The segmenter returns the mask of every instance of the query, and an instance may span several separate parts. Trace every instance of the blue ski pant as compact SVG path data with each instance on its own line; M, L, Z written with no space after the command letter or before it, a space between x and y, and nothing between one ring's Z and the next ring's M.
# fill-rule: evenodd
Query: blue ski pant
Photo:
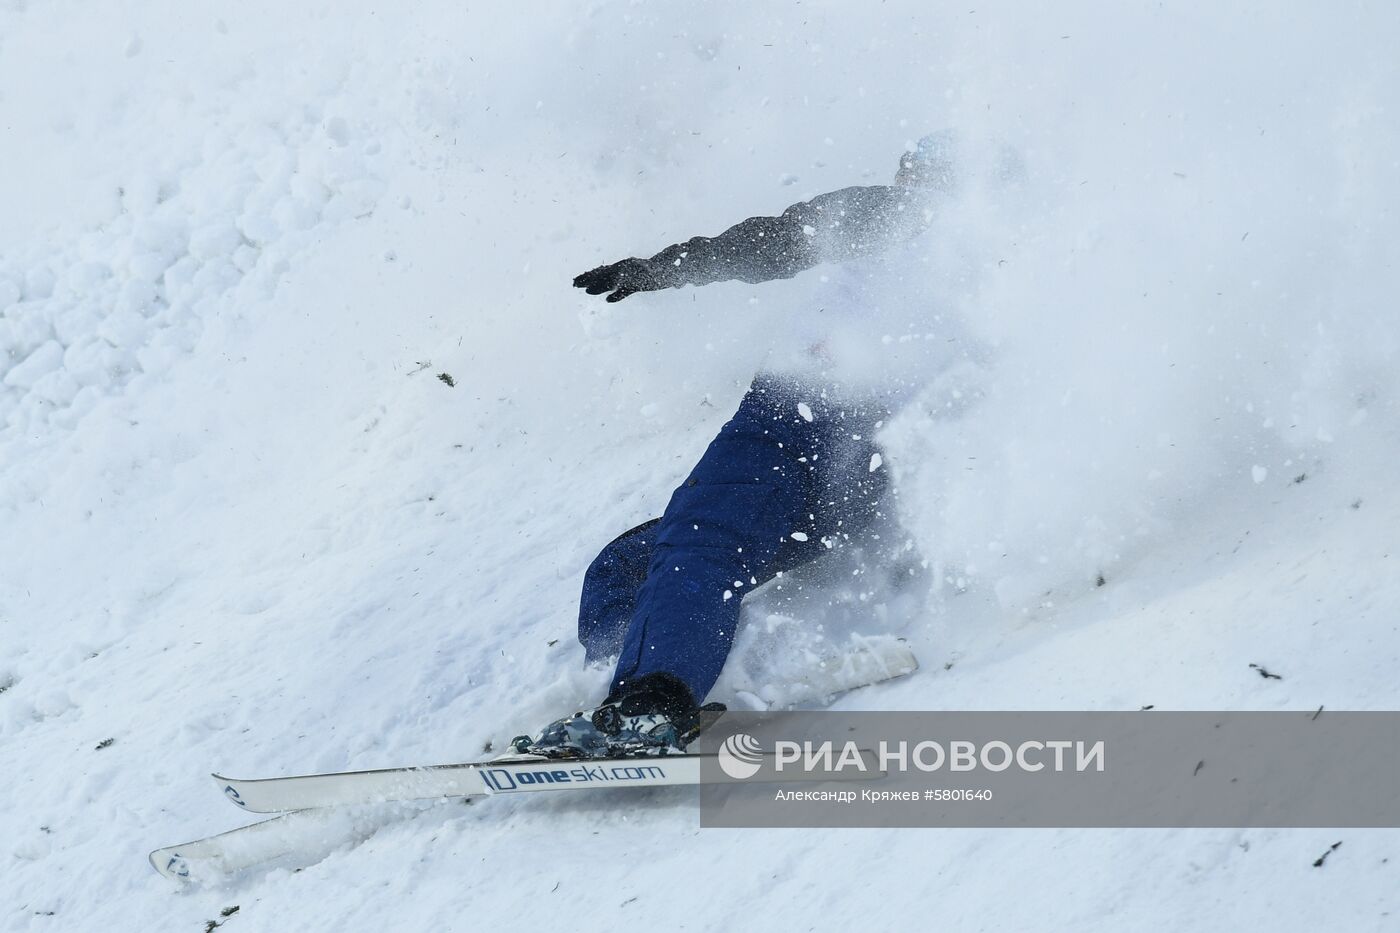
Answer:
M580 603L579 636L589 661L618 656L612 687L615 692L642 675L665 671L685 681L697 702L702 702L719 676L735 637L743 596L777 575L814 559L870 530L878 516L888 477L872 435L888 411L876 400L855 401L824 390L761 375L669 502L662 517L639 526L609 543L587 569Z

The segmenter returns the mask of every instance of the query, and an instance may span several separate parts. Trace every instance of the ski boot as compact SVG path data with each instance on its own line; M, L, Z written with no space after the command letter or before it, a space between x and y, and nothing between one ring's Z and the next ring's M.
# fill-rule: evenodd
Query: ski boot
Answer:
M511 741L515 753L553 758L611 758L683 754L687 745L703 730L714 723L725 710L724 704L712 703L697 707L687 686L673 675L659 672L643 676L609 696L600 706L551 723L536 737L521 735Z

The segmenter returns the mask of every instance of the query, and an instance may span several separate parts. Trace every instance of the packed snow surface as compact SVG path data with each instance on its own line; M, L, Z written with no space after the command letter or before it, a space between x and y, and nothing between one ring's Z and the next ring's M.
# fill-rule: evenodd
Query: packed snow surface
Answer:
M0 3L0 795L0 930L276 931L570 927L1021 930L1393 930L1400 924L1400 832L1385 830L703 831L684 791L436 804L345 818L304 839L300 862L179 891L148 869L147 850L243 824L206 774L256 776L466 760L599 697L608 672L583 668L572 615L585 566L611 536L657 514L761 365L810 332L837 268L815 269L789 281L641 294L611 306L569 288L575 274L851 184L887 184L912 141L946 126L960 138L965 181L936 218L934 245L832 334L853 377L880 371L908 381L913 400L881 428L882 465L896 477L899 559L876 564L843 554L749 600L739 652L712 699L753 706L803 679L792 660L855 634L905 637L922 662L916 675L838 698L845 709L1392 709L1400 661L1400 409L1400 217L1400 7L1390 4L549 3L531 8L465 4L97 3ZM1014 178L991 168L1014 152Z

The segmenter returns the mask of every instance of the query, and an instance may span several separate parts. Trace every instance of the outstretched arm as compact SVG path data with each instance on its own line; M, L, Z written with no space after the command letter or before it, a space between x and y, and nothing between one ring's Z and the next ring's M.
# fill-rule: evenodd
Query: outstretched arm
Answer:
M668 247L648 259L633 258L597 268L575 278L574 284L592 294L610 293L606 299L612 303L636 292L733 280L755 283L790 277L819 263L847 260L876 253L915 234L924 224L923 212L906 187L870 186L841 189L792 206L776 217L753 217L733 226L716 237L697 237Z

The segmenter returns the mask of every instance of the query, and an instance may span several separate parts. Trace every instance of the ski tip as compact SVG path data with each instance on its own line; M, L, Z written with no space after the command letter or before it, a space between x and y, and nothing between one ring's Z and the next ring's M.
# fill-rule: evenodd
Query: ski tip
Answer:
M919 671L921 665L907 639L898 636L897 640L900 657L890 665L892 677L900 677Z
M148 857L149 862L154 870L163 877L180 884L188 884L191 880L190 868L188 862L176 851L176 847L153 850Z
M236 805L245 810L250 809L244 801L239 791L235 785L239 782L235 779L225 777L215 773L211 773L211 776L221 788L224 795L232 802Z

